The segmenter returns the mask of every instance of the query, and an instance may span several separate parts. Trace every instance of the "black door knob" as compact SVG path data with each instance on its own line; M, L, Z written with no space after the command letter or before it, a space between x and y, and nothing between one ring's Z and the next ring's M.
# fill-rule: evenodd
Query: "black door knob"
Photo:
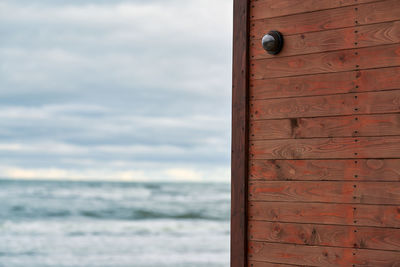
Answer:
M277 31L270 31L269 33L265 35L262 39L262 45L265 50L270 54L274 55L278 54L281 50L283 46L283 37L281 33Z

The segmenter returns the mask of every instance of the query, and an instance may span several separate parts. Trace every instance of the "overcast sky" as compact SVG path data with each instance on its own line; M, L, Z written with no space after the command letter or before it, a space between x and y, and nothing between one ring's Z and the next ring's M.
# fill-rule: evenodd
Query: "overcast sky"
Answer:
M232 0L0 0L0 177L16 179L99 179L160 181L181 180L206 181L229 181L230 145Z

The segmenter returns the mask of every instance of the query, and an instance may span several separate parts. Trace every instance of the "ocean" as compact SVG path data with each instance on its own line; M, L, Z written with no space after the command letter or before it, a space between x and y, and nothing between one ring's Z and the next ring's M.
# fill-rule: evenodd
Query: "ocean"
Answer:
M140 183L25 181L0 180L0 267L22 266L26 267L67 266L119 266L196 267L229 266L229 235L230 185L226 183Z

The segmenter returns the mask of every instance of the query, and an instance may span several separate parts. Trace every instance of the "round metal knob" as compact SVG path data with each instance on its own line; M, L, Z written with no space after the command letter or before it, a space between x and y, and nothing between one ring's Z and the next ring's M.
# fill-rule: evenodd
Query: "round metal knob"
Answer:
M262 39L262 45L265 50L270 54L274 55L278 54L281 50L283 46L283 37L281 33L277 31L270 31L269 33L265 35Z

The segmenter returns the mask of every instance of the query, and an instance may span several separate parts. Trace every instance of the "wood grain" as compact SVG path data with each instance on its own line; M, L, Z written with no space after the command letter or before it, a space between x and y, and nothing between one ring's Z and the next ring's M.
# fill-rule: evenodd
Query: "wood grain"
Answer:
M247 202L248 148L248 79L248 61L249 57L248 52L248 0L234 0L233 39L233 54L232 87L232 126L231 167L231 230L233 234L231 236L231 267L246 267L247 263Z
M319 181L259 181L249 182L249 201L266 201L309 202L342 203L377 204L394 205L400 205L400 182L359 182Z
M392 266L398 266L400 263L400 253L398 252L360 249L338 248L284 244L279 244L255 241L249 241L249 257L251 260L262 261L273 261L289 264L303 265L320 266Z
M362 114L395 113L400 112L400 90L394 90L390 91L358 93L343 94L324 96L314 96L298 98L271 99L250 101L250 119L255 120L289 118L331 116Z
M335 8L377 1L375 0L332 0L328 1L314 0L282 0L278 1L274 0L252 0L251 5L250 12L252 20L270 18L283 16L315 11Z
M284 35L301 34L299 33L322 31L355 26L360 25L372 24L398 20L400 12L400 5L398 4L398 0L390 0L360 5L356 7L350 6L329 10L325 10L301 14L273 18L252 20L250 30L250 38L255 39L253 38L259 39L271 29L275 29L281 31Z
M253 267L291 267L296 266L291 264L286 264L274 263L262 261L255 261L252 260L248 261L248 266ZM304 265L303 267L305 267Z
M291 138L307 138L330 137L343 137L366 136L379 136L400 135L400 114L362 115L327 117L302 118L263 120L252 121L250 125L250 140L286 139Z
M345 138L326 138L304 139L265 140L259 141L251 141L249 154L251 159L319 159L323 158L328 159L353 158L400 158L400 136L394 136L392 137L367 137Z
M347 160L326 160L322 159L314 160L253 160L250 162L249 177L250 181L260 180L269 181L283 181L287 180L292 181L400 181L400 159L369 159Z
M349 71L360 69L364 69L400 66L400 44L393 45L389 45L363 48L337 51L287 57L278 57L266 59L255 60L251 60L250 72L252 80L257 79L263 79L304 75L325 73Z
M279 55L280 57L315 53L339 50L374 46L398 43L400 42L400 21L394 21L385 23L354 27L327 31L298 34L285 37L285 43L283 48ZM262 47L261 39L256 39L251 41L250 46L250 55L252 59L272 58L276 56L268 54Z
M248 251L246 264L253 266L400 266L400 29L400 0L335 0L327 1L305 0L251 0L247 39L249 63L248 76L249 95L240 94L247 97L249 122L240 129L247 131L248 151L247 166L247 189ZM259 39L270 30L280 30L284 35L285 45L281 53L275 56L270 55L263 50ZM243 236L243 228L238 227L239 235Z
M330 225L299 224L293 223L267 222L263 221L249 221L249 233L248 235L250 240L262 241L278 243L285 243L318 246L327 246L370 249L389 250L400 251L400 229L390 229L371 227L348 226Z
M264 202L252 201L249 205L249 216L250 220L260 220L274 222L308 223L319 224L347 225L360 226L385 227L400 228L400 206L369 205L357 204L341 204L319 203L304 203L282 202Z
M261 80L252 80L250 83L250 96L252 100L276 98L333 94L357 92L380 91L391 89L400 89L400 67L390 68L376 69L345 72L321 74L293 77L278 78Z

